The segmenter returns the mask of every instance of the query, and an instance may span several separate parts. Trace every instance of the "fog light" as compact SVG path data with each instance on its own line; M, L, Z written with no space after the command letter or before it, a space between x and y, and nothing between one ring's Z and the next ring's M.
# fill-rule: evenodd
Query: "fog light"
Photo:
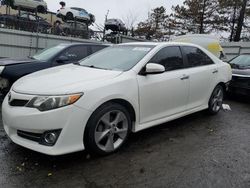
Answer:
M56 139L57 139L57 135L54 133L47 133L46 135L45 133L44 139L46 143L51 144L55 143Z
M60 134L61 130L55 130L51 131L48 131L43 134L42 139L40 143L40 144L48 146L54 146Z

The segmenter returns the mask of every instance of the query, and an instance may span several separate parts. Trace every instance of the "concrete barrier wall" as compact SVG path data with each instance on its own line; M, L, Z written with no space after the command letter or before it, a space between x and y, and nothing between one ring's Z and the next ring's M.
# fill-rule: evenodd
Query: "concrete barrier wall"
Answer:
M97 41L67 37L45 34L27 32L0 28L0 57L20 57L31 56L40 50L49 47L56 45L60 43L70 43L74 42L87 43L102 43ZM226 42L221 44L229 60L236 56L240 54L250 54L250 42ZM137 42L142 42L146 40L144 40L126 36L121 36L118 43Z
M76 38L59 36L46 34L34 33L29 32L6 29L0 28L0 57L20 57L31 56L33 55L40 50L49 47L56 45L60 43L70 43L74 42L87 43L101 43L97 41L81 39Z
M227 56L228 61L229 60L233 58L238 55L243 54L250 54L250 42L224 42L226 43L221 43L222 46Z

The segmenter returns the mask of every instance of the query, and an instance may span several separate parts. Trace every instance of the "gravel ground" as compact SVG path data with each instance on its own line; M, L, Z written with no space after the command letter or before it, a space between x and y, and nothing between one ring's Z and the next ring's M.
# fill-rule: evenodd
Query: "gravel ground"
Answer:
M2 124L0 124L0 188L11 187L80 187L94 188L97 187L140 187L210 187L214 188L245 187L250 187L250 104L249 99L236 100L232 99L225 102L231 106L232 110L226 112L222 111L216 116L208 116L205 112L201 112L131 135L130 139L126 146L117 153L104 157L92 157L84 152L80 152L68 155L57 157L52 157L31 151L14 144L8 139L3 130Z

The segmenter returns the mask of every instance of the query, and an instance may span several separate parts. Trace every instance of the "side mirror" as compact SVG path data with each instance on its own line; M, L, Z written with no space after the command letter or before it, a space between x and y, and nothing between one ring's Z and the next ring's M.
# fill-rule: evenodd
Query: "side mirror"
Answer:
M60 63L64 63L70 60L69 59L67 56L61 56L57 58L56 62Z
M153 63L148 63L145 68L144 75L149 74L159 74L165 72L165 67L159 64Z

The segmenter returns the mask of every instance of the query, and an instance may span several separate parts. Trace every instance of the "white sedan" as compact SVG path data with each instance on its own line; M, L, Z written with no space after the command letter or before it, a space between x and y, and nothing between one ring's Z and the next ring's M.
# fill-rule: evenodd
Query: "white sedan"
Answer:
M20 7L21 9L22 11L22 9L27 10L35 10L36 8L37 12L46 13L47 9L47 3L43 0L14 0L14 2L13 3L15 8Z
M30 149L49 155L61 155L86 149L93 153L103 155L117 151L126 141L130 132L135 132L206 109L212 114L218 113L222 107L223 95L232 76L230 65L223 62L206 50L196 45L180 43L130 43L110 47L96 53L84 59L78 63L57 67L31 74L20 79L14 84L10 92L3 101L2 110L4 129L13 142Z

